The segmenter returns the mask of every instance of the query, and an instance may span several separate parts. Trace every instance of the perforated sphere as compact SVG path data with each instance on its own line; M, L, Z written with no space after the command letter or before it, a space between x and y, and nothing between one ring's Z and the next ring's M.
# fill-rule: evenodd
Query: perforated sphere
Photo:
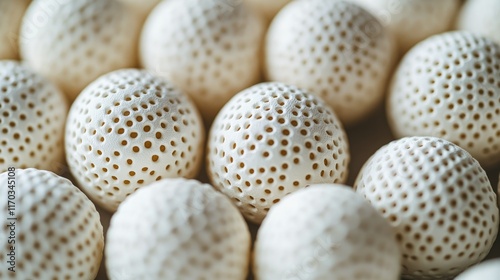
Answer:
M260 223L271 207L287 194L314 183L343 183L347 177L350 156L347 137L334 112L318 98L298 88L279 83L263 83L240 92L228 102L220 112L212 125L208 142L207 155L207 170L213 185L233 200L246 218L255 223Z
M163 79L154 76L144 70L127 69L112 72L101 77L86 88L72 105L67 122L65 143L68 165L79 185L93 200L107 210L113 211L130 193L147 184L168 177L196 177L202 157L202 150L205 137L201 119L194 105L185 95Z
M0 0L0 60L7 59L17 59L19 56L19 48L18 44L19 36L19 29L21 24L22 18L26 9L30 2L30 0L18 0L14 1L10 0Z
M488 37L500 45L500 28L500 19L498 16L500 13L500 1L494 0L475 0L473 1L467 1L462 8L458 16L456 25L457 29L467 30L476 34Z
M382 100L385 93L387 80L389 76L396 53L393 42L388 34L374 16L355 4L343 1L306 0L308 1L293 1L282 9L272 22L267 35L266 50L266 70L268 79L291 84L307 89L323 98L335 111L345 125L353 124L365 118Z
M221 107L237 92L257 83L260 77L260 51L262 38L264 34L264 24L261 18L240 1L236 0L169 0L161 3L155 7L146 21L141 38L141 60L144 67L170 80L191 96L202 114L208 120L213 119Z
M114 70L129 67L134 67L137 62L137 44L141 22L140 18L131 10L126 8L124 4L114 0L60 0L56 1L34 0L25 14L21 28L20 48L22 57L30 67L55 82L68 96L70 100L74 100L84 87L100 76Z
M496 197L486 174L477 161L461 148L445 140L429 137L409 137L394 141L378 150L365 164L358 176L354 187L358 193L362 195L391 223L394 228L403 253L403 275L410 279L449 279L468 267L481 261L488 253L497 235L499 220L499 211L497 206Z
M254 255L254 272L256 279L263 280L288 279L345 280L357 279L372 280L399 280L401 265L401 254L393 231L387 221L368 203L350 188L340 185L324 184L326 185L312 185L306 189L298 191L284 198L281 202L271 209L257 234Z
M64 94L47 80L16 61L2 60L0 66L0 172L6 171L9 166L23 168L32 167L59 172L62 166L64 150L63 145L64 126L68 108Z
M485 38L479 37L466 32L452 32L431 37L415 47L404 58L394 76L389 96L387 113L392 130L397 137L418 135L440 137L451 141L465 149L485 167L493 165L500 161L500 129L498 121L500 117L500 46Z
M473 267L467 270L463 273L458 276L455 280L497 280L500 274L500 259L493 259L484 262Z
M351 0L365 7L380 19L383 25L387 27L394 35L396 39L401 52L403 53L407 51L414 45L430 36L450 30L452 26L459 8L461 4L459 0L384 0Z
M0 237L2 241L0 259L0 279L83 279L90 280L96 277L102 257L104 245L103 230L99 215L91 201L76 187L68 180L48 171L29 168L5 172L0 175L1 192L0 207L0 218L4 221L0 233ZM15 263L8 263L12 258L6 254L12 253L11 246L14 247ZM15 272L9 272L8 267L15 266ZM17 220L7 220L13 217ZM7 193L13 189L13 193ZM15 205L8 202L13 201Z
M107 234L106 257L107 271L110 279L180 279L227 279L242 280L246 279L250 254L250 233L242 216L228 198L216 191L209 185L194 180L176 179L164 179L136 192L121 205L113 217Z

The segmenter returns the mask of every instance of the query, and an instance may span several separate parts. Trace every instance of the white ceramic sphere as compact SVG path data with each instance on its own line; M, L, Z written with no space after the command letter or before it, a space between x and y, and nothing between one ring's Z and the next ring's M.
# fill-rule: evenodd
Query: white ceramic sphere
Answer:
M396 137L411 136L433 136L446 139L457 144L466 150L486 168L500 162L500 128L498 120L500 116L500 46L488 39L462 31L441 34L432 37L417 45L404 57L394 75L388 99L387 113L391 128Z
M306 0L308 1L293 1L283 8L270 25L267 37L265 54L266 62L265 68L267 78L272 81L277 81L292 84L307 89L325 100L334 110L344 125L352 125L366 118L383 100L386 90L387 82L397 54L393 40L376 18L356 4L344 1Z
M366 8L381 20L382 25L387 27L394 35L397 41L401 53L404 53L416 44L430 36L448 31L452 28L457 13L461 4L459 0L351 0Z
M461 9L457 19L456 25L457 29L470 31L476 34L488 37L500 45L500 17L498 16L500 13L500 1L494 0L474 0L472 1L467 1Z
M104 243L103 228L100 222L100 216L92 202L76 187L68 180L48 171L31 168L27 169L18 169L0 174L1 196L0 203L2 226L0 233L2 248L0 256L0 279L71 279L94 280L97 274L103 254ZM11 252L10 246L14 246L15 256L15 264L8 263L12 258L6 255ZM11 265L15 265L15 273L8 270ZM12 210L14 215L7 211L8 207ZM6 219L16 217L15 221ZM15 222L12 230L11 222ZM7 202L12 200L15 204ZM7 193L13 190L14 193Z
M91 197L93 201L109 211L113 211L132 192L145 185L163 178L182 177L196 177L200 166L205 135L202 120L196 108L188 97L162 78L157 77L144 70L125 69L112 72L101 77L86 88L72 105L67 121L65 142L66 154L70 170L81 188Z
M113 70L130 67L134 67L137 63L137 44L141 23L140 18L131 10L126 8L124 4L114 0L34 0L28 9L23 19L21 30L20 48L22 57L31 68L50 79L61 89L66 93L70 100L74 100L79 93L91 82L100 76Z
M64 94L49 81L19 62L15 61L3 60L0 64L0 136L0 172L6 171L9 166L24 168L33 167L58 172L62 171L64 159L63 136L68 107Z
M472 267L467 270L458 276L455 280L497 280L500 275L500 259L491 259L493 260L488 260Z
M360 279L367 280L399 280L401 265L401 254L393 231L388 222L367 202L349 187L332 184L312 185L305 189L296 192L286 197L278 204L272 208L260 227L255 244L254 259L254 270L255 278L259 280L291 279L340 280Z
M258 82L260 77L260 56L261 42L264 35L264 24L262 19L244 4L235 5L236 1L228 0L207 1L203 0L169 0L161 3L155 7L146 21L141 38L141 60L144 67L170 80L190 96L196 104L204 117L208 121L212 120L222 106L236 93Z
M30 0L0 0L0 60L7 59L17 59L19 56L19 47L18 43L19 39L19 31L21 23L24 13L30 2Z
M347 177L350 156L347 137L341 124L332 110L319 98L296 87L278 83L263 83L240 92L229 101L219 113L211 127L207 150L207 171L214 186L233 200L248 220L259 224L270 208L286 195L312 183L343 183Z
M431 137L407 137L392 142L381 148L365 163L356 180L355 187L356 191L367 199L393 226L403 254L403 276L409 279L451 279L469 266L476 264L486 257L496 238L499 224L499 212L496 195L485 172L474 158L463 149L445 140Z
M164 179L139 190L123 203L113 217L107 234L106 257L107 272L111 280L138 279L158 280L163 279L189 280L194 279L225 279L244 280L247 276L251 242L249 230L242 216L228 198L216 191L211 186L194 180L176 179Z

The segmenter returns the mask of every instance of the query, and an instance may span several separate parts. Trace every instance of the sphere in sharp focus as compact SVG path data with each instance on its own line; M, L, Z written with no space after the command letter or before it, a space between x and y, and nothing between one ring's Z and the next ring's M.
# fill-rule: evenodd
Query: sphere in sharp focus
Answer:
M459 0L368 0L352 0L365 7L376 16L381 21L382 25L386 27L392 32L396 39L401 53L403 54L416 44L430 36L448 31L452 28L455 17L461 4Z
M64 159L64 151L63 144L64 128L68 107L64 94L50 82L24 65L16 61L2 60L0 66L0 172L6 171L9 166L24 168L32 167L57 172L62 171Z
M402 60L393 78L388 100L387 113L391 128L396 137L411 136L415 135L440 137L455 143L465 149L486 168L500 162L500 127L498 121L500 117L500 46L488 39L465 32L451 32L434 36L414 47Z
M0 0L0 60L5 59L17 59L19 56L19 47L18 43L19 39L19 31L23 15L31 0Z
M498 16L500 13L500 1L494 0L475 0L473 1L467 1L462 8L458 16L456 24L457 29L470 31L476 34L488 37L500 45L500 17Z
M100 217L94 205L83 193L68 180L48 171L31 169L24 169L10 170L0 174L0 184L2 188L2 193L0 201L0 218L4 224L0 230L0 237L2 241L0 259L0 279L77 279L94 280L97 274L103 254L104 243L103 228L100 222ZM10 246L14 246L15 263L8 263L12 258L6 254L12 253ZM7 209L14 209L13 213L17 220L13 221L7 219L12 217ZM7 269L15 264L15 274ZM12 230L10 222L15 222ZM7 240L16 241L9 244ZM7 201L13 201L15 206ZM13 190L14 193L7 193Z
M264 21L239 1L227 0L208 1L204 0L170 0L163 2L156 6L146 21L141 38L141 59L143 66L159 75L167 78L184 91L190 95L202 114L208 121L213 119L221 107L236 93L258 82L260 77L260 51L262 38L264 34Z
M109 230L107 234L106 259L107 272L111 280L132 279L146 279L150 280L169 279L187 280L196 279L225 279L244 280L247 276L251 242L248 228L242 216L228 198L216 191L209 185L194 180L176 179L165 179L139 190L124 202L112 218Z
M211 127L207 150L207 171L214 186L232 199L246 218L255 223L260 223L270 208L286 195L310 184L319 183L343 183L347 177L350 156L347 137L341 124L332 110L325 103L315 96L296 87L278 83L263 83L242 91L230 100L219 113Z
M324 184L326 185L314 185L285 197L282 201L271 209L268 215L264 220L257 235L254 256L254 272L256 279L263 280L288 279L342 280L353 279L376 280L399 280L401 265L401 254L393 231L388 222L367 202L350 188L340 185Z
M409 137L394 141L379 149L365 164L358 176L354 187L358 193L364 196L393 226L403 254L403 275L408 279L451 279L466 268L479 262L487 256L497 236L499 221L499 212L496 195L485 172L473 157L463 149L443 139L428 137Z
M458 276L455 280L497 280L500 274L500 259L491 259L493 260L488 260L472 267L467 270Z
M308 1L293 1L282 9L273 21L268 31L265 54L266 60L266 75L269 80L292 84L304 88L321 97L333 108L344 125L352 125L366 118L383 101L389 76L397 53L392 39L376 18L357 5L343 1L306 0Z
M139 17L131 10L126 8L124 4L114 0L86 0L56 1L34 0L28 9L22 23L20 44L21 56L31 68L52 80L66 93L70 100L74 100L79 93L92 81L104 74L117 69L136 66L137 61L137 44L141 22Z
M203 145L205 136L201 118L193 103L181 92L164 79L154 76L144 70L127 69L112 72L101 77L86 88L72 105L66 127L66 154L70 170L81 188L98 204L107 210L114 211L120 202L137 189L152 182L168 177L186 177L191 178L197 175L202 158Z

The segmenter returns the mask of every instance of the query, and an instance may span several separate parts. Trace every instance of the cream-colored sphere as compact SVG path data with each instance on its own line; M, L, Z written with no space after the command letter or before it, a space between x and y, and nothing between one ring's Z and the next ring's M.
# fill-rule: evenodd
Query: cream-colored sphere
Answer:
M294 279L339 280L357 279L370 280L400 280L401 254L394 232L388 222L367 202L349 187L331 184L312 185L287 196L278 204L272 208L264 221L257 234L253 262L255 278L259 280Z
M108 275L111 280L136 279L161 280L166 279L184 280L201 279L214 280L218 279L245 280L247 275L250 256L251 239L248 227L240 213L227 197L218 192L211 186L194 180L178 179L164 179L139 190L128 198L118 209L111 221L107 235L106 254L106 266Z
M90 83L101 75L120 68L134 67L137 63L137 44L141 22L139 17L122 3L114 0L60 0L56 1L34 0L28 9L22 23L20 44L21 56L31 68L50 79L61 89L65 92L70 100L74 100L79 93Z
M18 45L21 22L26 9L31 1L29 0L0 0L0 60L5 59L17 59L19 56L19 45Z
M356 180L354 187L358 193L364 196L391 224L395 230L397 239L402 249L403 263L403 275L408 279L451 279L468 267L481 261L487 256L497 236L499 224L499 210L497 204L497 197L485 172L474 158L460 147L443 139L430 137L407 137L392 142L381 148L365 163Z
M465 3L460 12L457 19L456 26L457 29L470 31L476 34L488 37L500 45L500 1L494 0L472 0Z
M348 140L342 125L330 107L317 97L296 87L280 83L262 83L240 92L229 101L219 113L210 130L207 151L207 172L214 186L233 200L247 219L255 223L260 223L271 207L288 194L314 183L343 183L347 179L348 167L350 157Z
M396 137L413 136L433 136L446 139L464 148L485 167L493 166L500 162L500 75L500 46L489 39L475 35L468 32L458 31L436 35L422 42L409 51L400 63L394 75L387 102L387 114L392 131Z
M0 231L0 237L2 241L0 259L0 279L14 280L25 279L71 279L94 280L98 272L103 254L104 245L103 228L100 222L100 216L92 202L76 187L68 180L48 171L30 168L10 170L0 174L1 195L0 204L0 217L2 224ZM15 273L7 269L14 266ZM9 255L12 251L15 254L13 258ZM16 218L14 221L8 218ZM13 264L8 262L14 260Z
M458 276L455 280L495 280L499 279L500 273L500 259L491 259L493 260L488 260L470 268Z
M430 36L450 30L453 26L456 15L461 4L459 0L351 0L361 5L366 8L381 20L383 26L387 27L393 34L396 39L401 53L403 54L416 44Z
M308 0L304 1L293 1L283 8L273 21L267 34L265 55L266 59L265 69L268 80L292 84L308 90L324 99L335 111L342 123L347 126L364 120L383 100L386 90L387 82L397 54L393 40L376 18L356 4L343 1Z
M6 171L8 167L13 166L20 168L26 168L30 167L58 172L62 171L64 159L63 136L68 107L64 94L49 81L19 62L7 60L0 60L0 172Z
M205 135L202 120L194 105L185 94L173 87L171 83L144 70L126 69L108 73L89 85L73 103L67 121L65 143L67 161L71 172L80 186L90 197L93 201L109 211L113 211L130 194L141 187L163 178L182 177L192 178L197 175L203 157L202 153Z
M260 78L260 56L261 42L264 35L264 24L262 19L244 4L236 4L231 0L168 0L161 3L155 7L146 21L141 38L141 60L144 67L170 80L190 96L196 104L202 114L208 121L214 118L221 107L236 93L258 82Z

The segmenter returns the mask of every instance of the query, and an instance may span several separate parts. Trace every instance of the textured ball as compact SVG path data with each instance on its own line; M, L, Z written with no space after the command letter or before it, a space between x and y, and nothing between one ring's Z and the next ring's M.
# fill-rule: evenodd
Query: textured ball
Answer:
M275 0L271 1L267 0L248 0L244 3L248 3L249 6L253 8L257 11L261 13L268 21L272 20L272 19L285 5L291 1L292 0ZM241 0L238 1L242 2Z
M0 259L0 279L95 279L102 258L104 245L103 230L99 215L91 201L76 187L68 180L50 172L30 168L24 169L10 170L0 174L1 196L0 203L2 226L0 233L2 244ZM7 262L12 260L7 254L15 251L15 273L6 269L12 265ZM6 220L13 217L18 220ZM12 200L15 204L7 202ZM10 208L12 212L6 210Z
M126 8L122 3L112 0L86 0L56 1L34 0L28 9L22 23L20 45L21 55L28 65L54 82L73 100L81 91L86 86L101 75L117 69L136 66L137 58L137 42L141 23L140 19L133 11Z
M494 260L489 260L475 266L469 269L457 277L455 280L497 280L500 274L500 259L492 259Z
M345 280L349 279L380 280L399 280L399 276L401 264L401 254L393 231L387 221L368 203L349 188L341 185L313 185L305 189L298 191L286 197L277 205L271 209L258 232L254 255L254 273L257 279L262 280L288 279Z
M488 37L500 45L500 19L498 16L500 13L500 1L494 0L475 0L473 1L467 1L462 8L459 14L456 25L457 29L466 30L476 34Z
M380 24L376 18L360 7L352 3L341 1L309 0L305 1L294 1L287 5L274 19L267 34L266 51L266 70L268 79L293 84L306 89L320 96L331 106L345 125L353 124L365 118L383 99L386 88L386 83L390 73L396 53L392 39Z
M0 0L0 60L7 59L17 59L19 55L19 48L18 44L19 36L19 31L23 15L31 0L18 0L14 1L10 0Z
M246 218L255 223L260 223L270 208L287 194L313 183L343 183L347 177L350 156L347 137L341 124L332 110L318 98L293 86L277 83L263 83L242 91L230 100L219 113L212 126L208 142L207 155L207 170L213 185L233 200Z
M499 220L499 212L496 201L496 197L486 174L477 161L464 150L448 141L437 138L409 137L392 142L378 150L365 164L358 177L355 184L356 191L367 199L392 225L397 233L397 237L403 252L403 274L409 279L449 279L466 268L481 261L488 253L497 235Z
M259 79L261 41L264 33L264 25L262 20L243 4L238 4L233 0L218 0L214 1L198 0L170 0L160 3L152 12L145 23L141 40L141 58L143 66L170 80L191 96L202 114L208 120L212 119L223 105L237 92L256 83Z
M120 206L113 217L107 234L106 257L107 272L111 279L227 279L242 280L246 279L250 254L250 235L247 225L235 206L224 196L216 191L210 186L193 180L177 179L164 179L136 192Z
M484 166L490 166L500 161L500 129L498 121L500 117L500 47L490 40L464 32L452 32L431 37L415 47L404 58L394 76L388 100L387 112L393 133L398 137L418 135L440 137L451 141L465 149Z
M414 45L430 36L450 30L453 24L456 15L460 6L460 0L386 0L352 0L365 7L380 19L383 25L387 27L395 36L401 52L405 52L410 49Z
M205 137L201 119L195 107L188 98L168 82L143 70L128 69L113 72L103 76L87 87L72 105L67 122L65 142L67 158L70 169L80 187L97 203L107 210L113 211L128 195L142 186L166 177L196 177L202 157L202 150Z
M64 133L64 128L68 107L63 93L47 80L18 62L5 60L0 62L0 172L6 171L9 166L23 168L32 167L54 171L60 171L64 157L63 139Z

